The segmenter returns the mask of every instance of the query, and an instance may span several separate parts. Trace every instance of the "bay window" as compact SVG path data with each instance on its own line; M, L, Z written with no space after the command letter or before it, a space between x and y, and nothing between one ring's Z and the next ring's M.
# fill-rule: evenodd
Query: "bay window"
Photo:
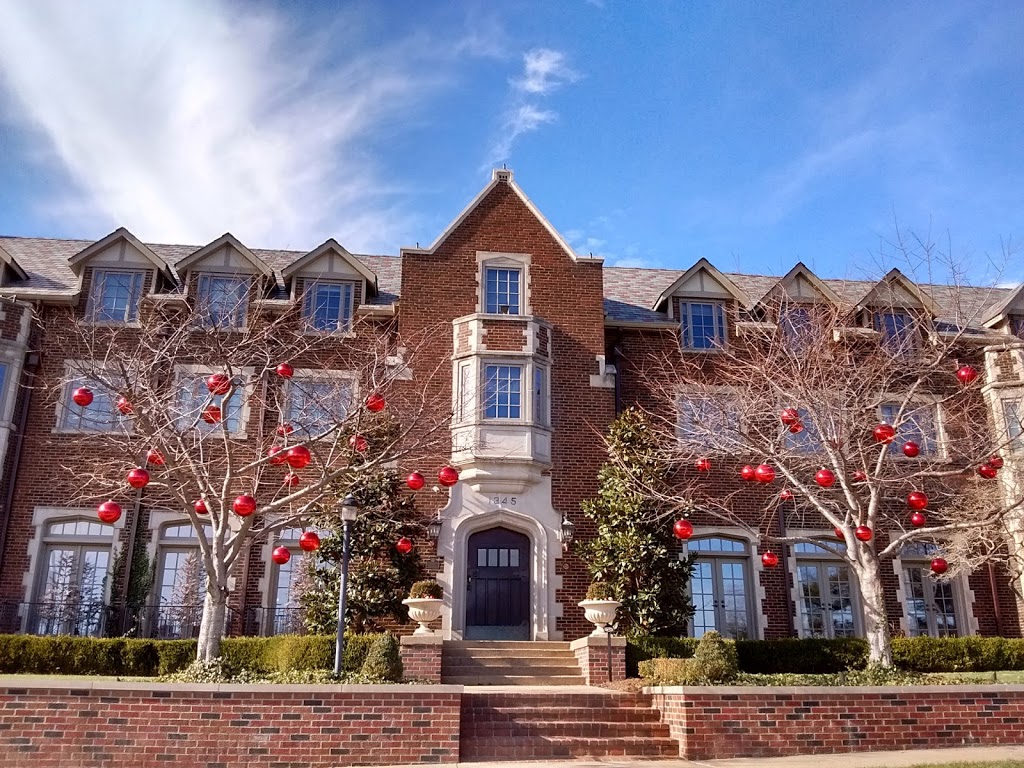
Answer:
M521 385L522 381L523 367L519 365L498 365L493 364L485 366L484 403L484 416L488 419L520 419L522 414L522 392Z

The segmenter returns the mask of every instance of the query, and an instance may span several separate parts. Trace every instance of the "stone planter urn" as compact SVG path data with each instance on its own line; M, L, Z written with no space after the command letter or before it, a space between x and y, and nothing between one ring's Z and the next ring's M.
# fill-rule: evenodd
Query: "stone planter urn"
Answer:
M420 625L413 634L417 636L433 635L434 631L427 626L440 617L444 600L440 598L408 598L401 602L408 607L409 617Z
M586 619L595 625L595 629L590 636L604 636L608 633L605 626L614 622L617 610L622 603L615 600L583 600L577 604L584 609Z

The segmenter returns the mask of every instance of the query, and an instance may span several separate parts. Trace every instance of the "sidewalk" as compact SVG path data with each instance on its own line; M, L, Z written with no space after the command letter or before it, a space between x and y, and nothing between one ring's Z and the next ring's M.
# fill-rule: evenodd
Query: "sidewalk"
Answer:
M950 749L824 754L773 758L741 758L701 761L673 760L615 760L595 761L591 760L547 761L469 762L457 764L469 768L510 768L514 766L526 766L530 768L641 768L692 768L704 766L718 768L825 768L903 768L907 766L942 764L952 762L986 762L1004 760L1020 760L1024 764L1024 746L1002 746L998 747L969 747ZM411 768L407 766L391 766L381 768Z

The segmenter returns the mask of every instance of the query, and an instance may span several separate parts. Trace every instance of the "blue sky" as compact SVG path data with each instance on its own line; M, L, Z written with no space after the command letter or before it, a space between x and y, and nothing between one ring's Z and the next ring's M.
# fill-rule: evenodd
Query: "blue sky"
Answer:
M619 2L612 0L489 3L227 2L223 0L155 0L145 3L0 0L0 233L96 238L123 224L147 241L203 243L230 229L251 246L308 249L332 235L355 251L394 253L401 245L428 244L490 178L490 167L507 163L524 189L578 250L605 256L609 264L684 268L705 256L722 269L781 274L801 259L822 275L853 278L891 265L896 228L936 244L935 273L943 274L949 253L974 282L1024 280L1024 259L1014 244L1024 233L1024 14L1019 3ZM926 271L918 249L904 269Z

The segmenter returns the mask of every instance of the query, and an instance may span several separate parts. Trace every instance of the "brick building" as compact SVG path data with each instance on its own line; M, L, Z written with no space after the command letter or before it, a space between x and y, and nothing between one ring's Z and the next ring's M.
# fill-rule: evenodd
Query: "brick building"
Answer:
M554 640L578 638L591 630L577 606L590 579L571 547L562 547L567 521L580 539L590 533L579 504L594 494L604 454L600 437L619 410L645 397L643 381L629 379L625 357L668 337L688 355L713 354L708 347L730 340L756 304L772 292L860 305L877 284L820 280L800 264L783 278L722 273L704 258L684 271L604 267L601 259L578 255L517 186L510 171L502 169L429 248L407 248L393 256L354 255L332 240L308 253L251 249L228 234L203 247L143 244L123 228L97 242L0 237L0 458L4 472L0 506L0 620L5 631L103 633L104 608L125 591L113 574L113 563L128 547L144 547L156 572L150 600L157 613L170 603L194 542L186 517L147 502L113 526L97 522L94 511L67 505L69 490L53 464L93 460L61 451L61 439L81 436L81 410L71 403L71 386L59 397L48 397L46 384L60 375L66 363L30 317L73 308L77 322L132 323L141 300L179 294L233 296L262 284L270 301L304 305L326 329L345 329L354 316L396 319L403 333L414 334L441 324L451 332L432 335L427 355L451 363L451 377L426 384L452 400L451 455L438 458L459 467L462 481L449 493L425 496L424 513L442 518L438 540L420 543L437 562L446 597L442 625L445 638ZM699 556L691 591L699 608L691 632L718 628L745 637L842 636L859 634L856 589L843 563L812 547L793 547L779 569L764 571L757 541L742 531L699 523L688 547ZM996 569L941 584L931 580L921 556L908 551L886 576L892 627L909 634L1022 634L1022 621L1010 578ZM1017 342L1024 327L1024 289L965 289L957 300L973 302L991 422L1014 441L1020 441L1024 351ZM288 630L297 557L282 567L271 563L269 544L252 549L238 574L233 631L270 633ZM891 272L886 284L898 283L909 307L948 322L961 307L943 306L953 294L943 286L918 286ZM57 588L92 609L70 617L38 611ZM153 620L143 631L171 636L189 633L180 621ZM249 414L252 439L276 422ZM1007 455L1006 492L1013 493L1014 457Z

